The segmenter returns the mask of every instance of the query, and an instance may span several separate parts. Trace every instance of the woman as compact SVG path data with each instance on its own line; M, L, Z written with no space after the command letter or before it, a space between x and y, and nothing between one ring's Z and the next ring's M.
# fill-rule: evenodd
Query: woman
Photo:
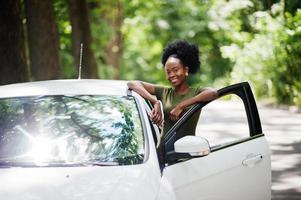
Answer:
M154 106L154 107L150 114L150 117L153 122L159 125L163 124L163 138L168 130L172 127L182 114L186 112L190 106L199 102L211 100L217 98L217 94L216 90L209 88L194 88L190 87L187 81L188 75L196 73L200 69L199 52L198 47L195 45L182 40L177 40L168 44L163 51L162 59L162 63L164 67L167 78L173 87L164 87L144 82L134 81L128 82L128 87L150 101ZM187 135L194 135L200 112L195 113L192 117L177 133L176 140ZM163 106L164 118L163 117L161 111L160 100Z

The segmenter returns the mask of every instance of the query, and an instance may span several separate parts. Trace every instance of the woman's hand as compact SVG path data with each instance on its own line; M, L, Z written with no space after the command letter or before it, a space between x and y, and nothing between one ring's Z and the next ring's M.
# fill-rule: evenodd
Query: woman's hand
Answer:
M152 110L150 114L151 121L159 126L161 126L163 122L163 114L161 108L161 103L158 101L156 101L155 105L154 103L154 108Z
M179 105L178 105L170 111L170 115L169 116L171 121L175 121L174 122L178 120L180 116L183 111L183 108Z

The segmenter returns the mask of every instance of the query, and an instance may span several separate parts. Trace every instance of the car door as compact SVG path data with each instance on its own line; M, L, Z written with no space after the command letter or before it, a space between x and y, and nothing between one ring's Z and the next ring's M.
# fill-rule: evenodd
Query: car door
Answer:
M167 134L167 138L160 145L163 157L160 161L164 163L162 167L162 176L170 182L175 192L177 199L182 200L200 200L233 200L237 199L252 200L266 200L271 199L271 180L270 151L265 137L262 132L261 125L256 104L250 87L248 83L243 83L235 84L219 90L219 98L226 98L230 95L238 96L241 101L246 117L246 125L247 129L243 131L239 131L240 136L231 138L226 141L211 142L208 138L211 151L207 156L201 157L193 157L181 159L181 155L178 155L179 160L170 162L169 156L173 149L174 139L177 130L188 120L191 115L199 109L202 109L201 119L204 114L205 108L217 100L201 103L193 107L188 111L184 115ZM216 138L223 138L226 134L232 136L231 131L235 129L235 125L228 127L229 123L223 117L230 113L222 110L226 108L221 106L219 115L210 119L213 121L218 121L225 124L217 131L221 136ZM206 138L206 133L196 133L202 136ZM219 128L215 124L212 128Z

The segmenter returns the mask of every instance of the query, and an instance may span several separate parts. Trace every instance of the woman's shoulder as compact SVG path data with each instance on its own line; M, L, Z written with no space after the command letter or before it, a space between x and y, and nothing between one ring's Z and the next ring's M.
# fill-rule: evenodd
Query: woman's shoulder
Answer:
M167 86L159 85L155 85L155 90L164 92L169 91L171 91L173 88Z
M190 87L191 94L192 93L196 94L195 95L200 93L205 90L204 87L203 87L193 86L195 87Z
M166 86L156 85L155 86L155 94L161 101L163 97L171 93L172 92L172 88Z
M213 89L210 87L196 86L198 87L192 87L192 91L196 92L194 93L197 94L198 94L206 90Z

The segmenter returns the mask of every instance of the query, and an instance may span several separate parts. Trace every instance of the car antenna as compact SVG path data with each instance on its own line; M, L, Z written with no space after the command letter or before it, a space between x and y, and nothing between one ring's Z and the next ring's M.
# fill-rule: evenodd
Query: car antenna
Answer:
M83 48L83 43L81 43L80 49L80 53L79 68L78 78L80 81L81 77L82 64L82 60Z

